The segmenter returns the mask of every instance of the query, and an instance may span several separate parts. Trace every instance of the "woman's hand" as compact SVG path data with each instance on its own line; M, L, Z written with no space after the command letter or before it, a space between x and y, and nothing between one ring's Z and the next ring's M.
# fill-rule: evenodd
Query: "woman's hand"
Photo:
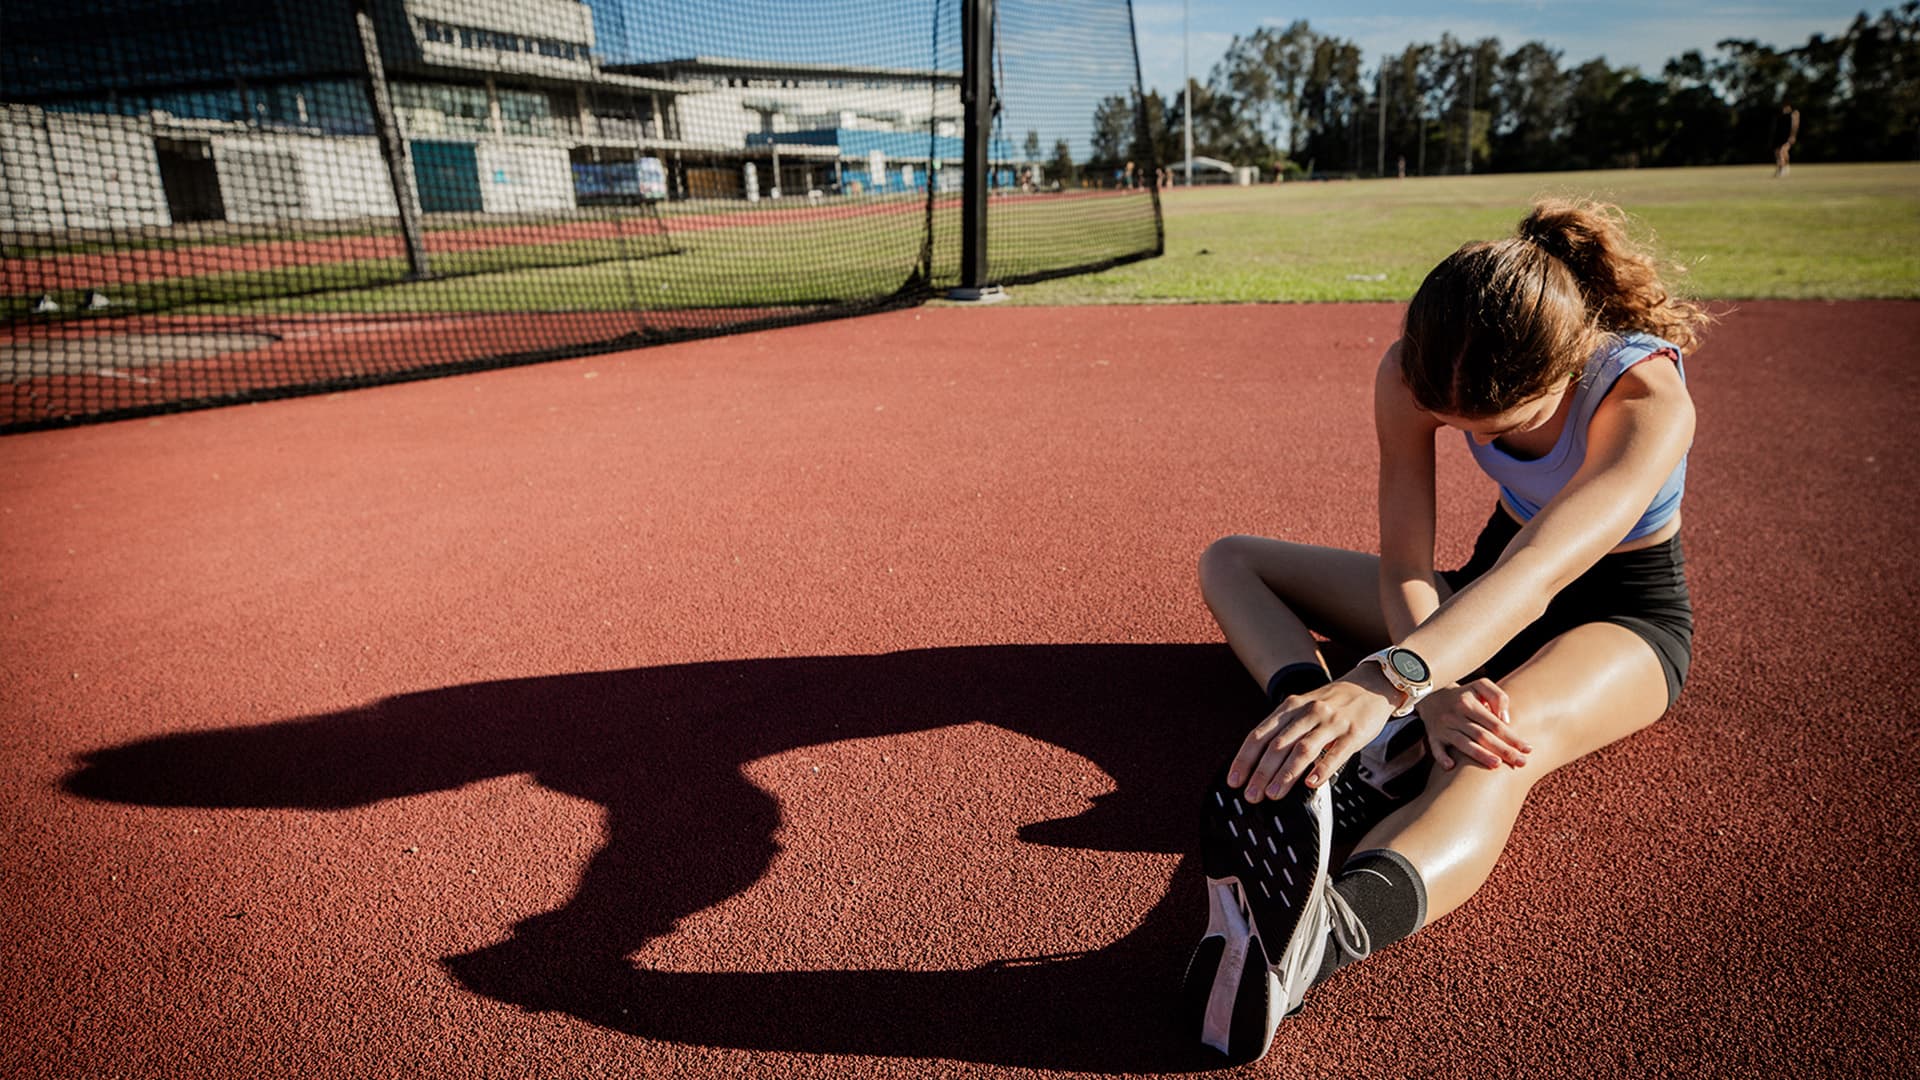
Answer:
M1515 768L1524 767L1532 747L1512 729L1508 715L1508 695L1492 681L1483 677L1467 684L1433 691L1418 707L1431 751L1443 768L1451 770L1456 766L1456 757L1492 770L1504 763Z
M1292 696L1248 734L1230 766L1227 779L1230 787L1244 787L1248 803L1284 795L1304 774L1309 787L1317 787L1331 780L1347 759L1373 739L1385 725L1398 698L1374 665L1368 663L1330 684L1304 694Z

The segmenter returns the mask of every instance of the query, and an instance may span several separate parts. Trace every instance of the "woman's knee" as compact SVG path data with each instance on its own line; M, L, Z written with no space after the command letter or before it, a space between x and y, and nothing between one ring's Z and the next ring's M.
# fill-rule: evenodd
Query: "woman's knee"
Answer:
M1263 537L1247 535L1230 535L1216 540L1203 551L1198 561L1198 575L1203 596L1210 597L1222 595L1228 591L1239 591L1254 585L1266 586L1265 577L1261 568L1263 564L1271 566L1274 548L1284 546L1283 542Z
M1556 638L1499 683L1510 696L1510 722L1516 732L1534 747L1527 769L1543 775L1655 723L1666 710L1669 698L1667 677L1656 653L1634 633L1615 624L1586 624Z
M1478 764L1456 754L1454 768L1446 769L1434 760L1422 789L1421 797L1429 802L1440 801L1455 804L1470 804L1478 808L1475 813L1491 813L1500 807L1518 808L1544 773L1535 769L1533 763L1518 768L1504 764L1491 768Z
M1222 579L1245 575L1252 572L1245 557L1246 541L1251 538L1240 535L1230 535L1214 541L1200 555L1197 569L1203 592Z

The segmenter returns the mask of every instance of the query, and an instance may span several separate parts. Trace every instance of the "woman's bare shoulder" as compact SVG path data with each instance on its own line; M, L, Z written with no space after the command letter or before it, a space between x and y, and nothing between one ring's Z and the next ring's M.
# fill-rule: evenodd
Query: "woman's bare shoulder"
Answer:
M1401 341L1396 340L1384 353L1375 371L1375 401L1376 423L1385 435L1387 428L1419 434L1427 434L1439 427L1441 423L1416 403L1403 375L1400 360Z

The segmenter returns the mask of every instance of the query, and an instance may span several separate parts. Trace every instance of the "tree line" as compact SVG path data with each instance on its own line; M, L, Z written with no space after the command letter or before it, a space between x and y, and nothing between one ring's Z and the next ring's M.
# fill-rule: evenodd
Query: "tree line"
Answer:
M1369 68L1357 44L1313 30L1305 20L1236 37L1203 84L1192 83L1193 153L1292 177L1448 174L1770 162L1785 103L1801 114L1794 161L1910 160L1920 156L1920 0L1910 0L1873 18L1862 11L1840 37L1814 35L1803 45L1783 50L1751 39L1722 39L1710 56L1690 49L1653 75L1596 58L1568 68L1560 51L1533 40L1506 52L1497 38L1415 44ZM1140 100L1109 96L1095 109L1089 174L1109 176L1127 160L1178 168L1184 156L1184 92L1168 102L1155 90ZM1045 170L1063 171L1061 143Z

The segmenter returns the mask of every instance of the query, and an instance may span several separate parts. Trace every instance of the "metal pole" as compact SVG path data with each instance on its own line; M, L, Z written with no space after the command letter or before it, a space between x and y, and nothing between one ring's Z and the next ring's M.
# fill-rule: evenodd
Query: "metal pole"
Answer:
M1183 126L1185 186L1191 187L1193 161L1192 100L1193 85L1190 71L1190 37L1189 32L1190 0L1183 0L1183 95L1184 113Z
M961 95L964 113L963 186L960 284L949 296L961 300L997 299L1005 294L988 286L987 219L989 144L992 133L992 48L993 0L962 0L962 60Z
M1377 143L1377 163L1376 176L1384 179L1384 155L1386 99L1385 94L1385 73L1387 62L1383 59L1377 75L1378 134Z
M1472 138L1474 101L1477 95L1477 46L1469 56L1469 70L1470 76L1464 144L1465 175L1472 175Z
M423 279L431 276L421 220L421 208L409 151L393 112L375 27L368 10L369 0L355 0L355 16L368 74L367 86L376 132L385 160L396 200L399 224L407 254L410 279Z

